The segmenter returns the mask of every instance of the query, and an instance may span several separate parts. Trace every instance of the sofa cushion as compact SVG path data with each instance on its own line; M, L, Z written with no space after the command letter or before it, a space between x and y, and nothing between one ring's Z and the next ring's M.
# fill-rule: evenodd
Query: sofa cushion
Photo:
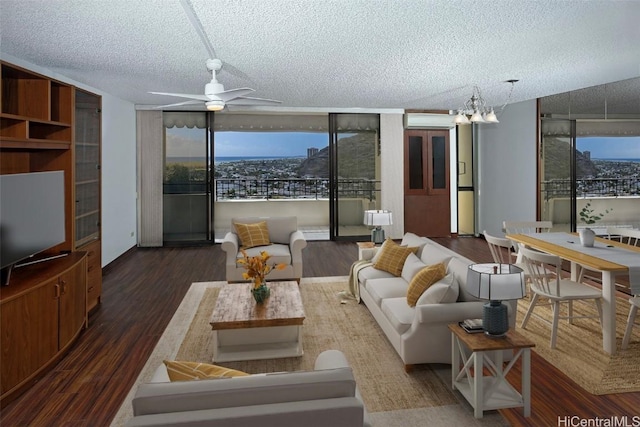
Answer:
M230 378L240 376L246 376L250 375L244 372L216 365L197 362L163 360L163 362L166 367L170 381L187 381L201 379Z
M449 262L452 258L452 255L446 252L441 250L442 247L431 244L426 244L423 248L420 257L421 261L427 265L432 265L440 263L444 263L445 268Z
M408 287L406 296L408 305L414 307L420 296L434 284L445 276L446 268L444 263L440 263L428 266L419 271L411 280Z
M454 277L455 277L459 284L459 290L458 301L478 301L478 299L474 297L467 292L465 288L468 270L468 266L471 265L471 261L465 261L459 258L453 257L447 266L447 273L452 273Z
M417 247L418 249L416 252L417 257L420 258L422 253L423 249L428 242L426 238L418 236L413 233L408 232L404 234L404 235L400 244L402 246L413 247Z
M372 279L387 278L393 278L394 276L388 272L376 269L372 265L359 270L358 275L358 280L361 285L366 285L367 281Z
M241 246L246 249L261 246L270 245L269 232L266 221L262 221L255 223L233 223L239 238Z
M382 247L380 257L375 261L374 266L376 268L390 273L397 277L401 275L402 270L405 261L409 254L413 253L415 254L418 248L416 247L404 247L399 245L391 240L388 239Z
M350 367L313 371L302 371L209 380L162 383L146 383L140 385L133 400L134 415L138 415L234 407L319 399L325 399L355 396L356 384Z
M455 303L458 299L459 285L457 280L453 274L447 274L445 277L433 284L421 295L416 304L416 305L433 304Z
M271 242L276 243L284 244L288 245L290 242L291 234L297 230L297 217L293 216L288 216L286 217L237 217L232 219L232 224L239 223L249 224L264 221L266 221L269 232L269 238Z
M388 278L372 279L367 280L365 287L367 291L371 296L377 305L380 305L382 300L388 298L392 298L406 296L407 289L408 285L406 281L400 277L392 277Z
M278 244L272 244L269 246L262 246L246 249L245 251L249 257L261 255L260 254L261 251L267 251L271 257L269 261L270 264L280 264L291 265L291 253L288 245ZM243 258L242 252L238 252L237 260Z
M405 296L394 298L387 298L382 301L381 308L382 311L394 328L399 334L402 334L410 328L415 316L415 309L409 306Z
M416 255L412 253L406 259L401 273L401 277L408 283L410 283L413 277L421 270L427 266L427 265L422 262Z

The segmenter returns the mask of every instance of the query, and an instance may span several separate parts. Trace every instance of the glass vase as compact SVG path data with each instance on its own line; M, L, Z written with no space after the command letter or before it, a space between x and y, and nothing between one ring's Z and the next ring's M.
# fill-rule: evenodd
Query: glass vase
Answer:
M256 288L254 287L251 291L256 303L261 304L270 296L270 289L264 284L263 284Z

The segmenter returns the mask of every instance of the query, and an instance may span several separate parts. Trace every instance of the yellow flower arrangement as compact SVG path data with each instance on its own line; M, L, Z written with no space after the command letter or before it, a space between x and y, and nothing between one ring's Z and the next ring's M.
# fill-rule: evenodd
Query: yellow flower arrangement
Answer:
M243 265L246 271L243 274L243 278L247 280L252 280L254 284L254 289L257 289L265 283L265 278L273 269L282 270L287 266L281 263L275 265L267 263L271 256L267 251L261 251L259 256L249 256L243 248L241 251L243 258L238 260L239 264Z

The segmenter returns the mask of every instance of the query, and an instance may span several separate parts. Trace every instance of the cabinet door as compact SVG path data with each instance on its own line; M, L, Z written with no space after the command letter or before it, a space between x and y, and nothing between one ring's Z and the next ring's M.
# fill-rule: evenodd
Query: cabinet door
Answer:
M82 262L78 264L71 270L59 276L60 296L59 345L60 349L64 348L80 331L85 324L86 318L86 290L87 276L86 257Z
M3 395L35 372L52 358L58 352L58 280L54 279L14 299L2 303L0 310L2 329L0 336L1 350L0 376L1 380L1 394Z
M101 173L100 167L101 157L101 97L80 90L76 90L75 118L75 246L78 250L82 245L100 238L100 221L101 199L100 187Z

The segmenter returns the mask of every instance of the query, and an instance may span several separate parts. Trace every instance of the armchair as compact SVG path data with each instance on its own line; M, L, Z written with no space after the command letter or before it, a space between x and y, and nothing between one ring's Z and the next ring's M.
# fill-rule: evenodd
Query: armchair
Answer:
M265 221L267 226L270 244L262 246L256 246L246 249L248 256L255 256L265 249L272 256L271 260L276 264L285 264L286 268L279 270L272 270L267 280L283 280L288 279L295 280L299 283L303 272L302 249L306 248L307 243L302 232L297 229L297 217L291 217L238 217L232 219L232 230L226 234L221 246L226 253L226 279L229 283L245 281L241 274L246 270L236 262L241 256L242 243L236 229L236 224L254 224Z

